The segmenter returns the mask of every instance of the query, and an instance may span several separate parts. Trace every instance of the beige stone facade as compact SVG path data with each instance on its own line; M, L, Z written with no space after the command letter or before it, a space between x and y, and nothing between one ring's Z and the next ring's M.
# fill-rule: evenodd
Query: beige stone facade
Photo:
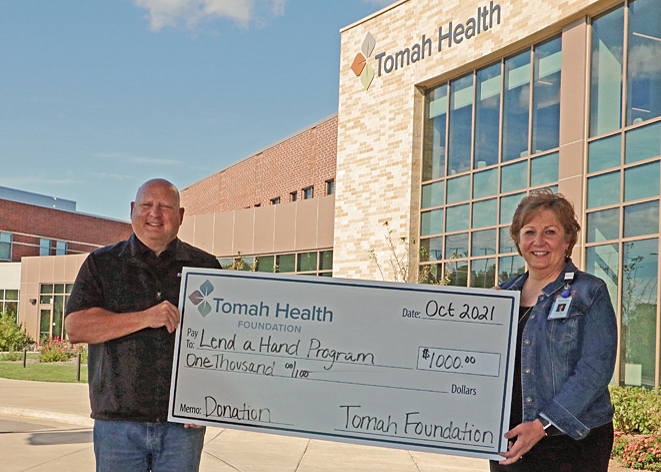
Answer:
M498 0L486 2L478 0L441 2L428 0L410 0L397 3L342 30L341 39L336 207L334 241L334 277L378 279L375 265L368 260L371 247L382 260L390 258L383 234L383 223L387 221L396 236L418 241L419 226L424 94L426 89L529 47L537 42L563 34L563 83L571 83L572 87L562 86L560 153L558 190L573 200L578 211L582 211L584 194L583 179L585 160L586 47L588 39L587 18L622 2L585 0L567 1ZM375 72L374 79L367 91L350 67L369 32L376 41L374 49L367 61ZM385 72L386 58L408 48L412 50L415 44L425 50L425 57L402 66L398 59L389 74ZM487 9L486 22L492 25L486 30L468 32L471 17L475 26L478 9ZM445 35L451 21L455 30L461 22L464 31L459 31L450 46L445 38L439 51L439 27ZM417 247L413 245L410 252L413 269L416 265ZM576 259L581 260L582 249L579 245ZM423 34L432 44L423 45ZM384 53L380 65L377 55Z

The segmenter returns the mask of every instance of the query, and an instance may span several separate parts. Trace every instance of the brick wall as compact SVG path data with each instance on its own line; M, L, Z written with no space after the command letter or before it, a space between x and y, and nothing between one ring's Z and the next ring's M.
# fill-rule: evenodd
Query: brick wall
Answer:
M269 205L272 199L280 197L281 203L289 202L291 192L297 191L299 199L303 197L299 191L310 186L314 186L314 197L326 196L326 181L335 178L337 147L337 116L335 115L303 130L257 153L186 188L181 191L182 203L188 215L194 215L237 210L251 207Z
M23 256L39 256L40 238L67 242L67 254L89 252L100 247L118 242L127 238L132 233L131 224L123 222L67 211L48 208L0 199L0 231L12 233L12 261L20 261Z

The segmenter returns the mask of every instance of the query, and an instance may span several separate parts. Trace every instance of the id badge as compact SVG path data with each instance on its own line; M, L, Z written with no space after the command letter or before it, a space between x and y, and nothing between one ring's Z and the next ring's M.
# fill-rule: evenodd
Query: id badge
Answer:
M570 296L565 298L561 297L556 298L551 311L548 317L549 320L558 319L564 319L568 317L569 309L572 301L572 297Z

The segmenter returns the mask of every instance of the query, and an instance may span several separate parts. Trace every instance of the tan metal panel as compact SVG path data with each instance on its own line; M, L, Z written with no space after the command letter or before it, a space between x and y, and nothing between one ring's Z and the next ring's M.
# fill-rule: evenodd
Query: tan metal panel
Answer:
M50 256L45 257L40 257L39 264L40 262L39 275L39 280L41 284L55 283L53 270L54 268L54 258Z
M318 199L319 208L318 212L317 235L317 248L328 248L333 246L334 227L335 205L335 201L334 194L330 196L321 198Z
M232 255L233 240L234 232L234 218L236 211L229 212L215 213L214 230L214 254L218 257Z
M197 215L195 218L195 227L194 246L211 253L213 252L214 230L214 214L207 214L205 215Z
M277 205L275 215L274 247L274 251L277 252L292 251L295 247L296 223L296 213L298 204L291 204L289 205Z
M28 333L38 342L39 322L39 307L38 303L39 297L39 292L41 260L47 258L35 257L23 257L21 261L21 282L19 296L19 316L18 321L23 324ZM30 299L34 299L36 304L32 305L30 302Z
M65 266L66 256L62 255L62 256L52 256L53 262L53 277L54 283L65 283Z
M297 203L298 207L296 217L296 231L295 250L302 250L315 249L317 245L317 232L318 210L318 199L311 199L301 201Z
M247 209L243 210L235 211L233 247L233 253L251 254L253 253L254 211L253 209Z
M185 214L180 228L178 234L179 239L190 244L194 244L195 228L195 224L196 216L186 216Z
M275 218L276 208L280 205L271 205L265 207L255 208L255 215L254 240L254 251L256 254L265 253L270 253L274 251L274 240ZM283 205L290 205L288 204L280 204Z
M80 267L86 258L88 254L81 254L77 255L71 255L65 256L65 283L72 283L74 282L80 268Z

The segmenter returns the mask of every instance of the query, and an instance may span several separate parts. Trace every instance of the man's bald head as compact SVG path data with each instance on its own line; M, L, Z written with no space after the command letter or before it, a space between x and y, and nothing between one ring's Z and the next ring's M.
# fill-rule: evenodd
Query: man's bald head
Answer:
M134 232L140 241L152 250L158 255L175 239L184 216L184 209L180 207L180 197L178 189L168 180L157 178L148 181L141 185L137 192L135 201L131 203L131 221Z

